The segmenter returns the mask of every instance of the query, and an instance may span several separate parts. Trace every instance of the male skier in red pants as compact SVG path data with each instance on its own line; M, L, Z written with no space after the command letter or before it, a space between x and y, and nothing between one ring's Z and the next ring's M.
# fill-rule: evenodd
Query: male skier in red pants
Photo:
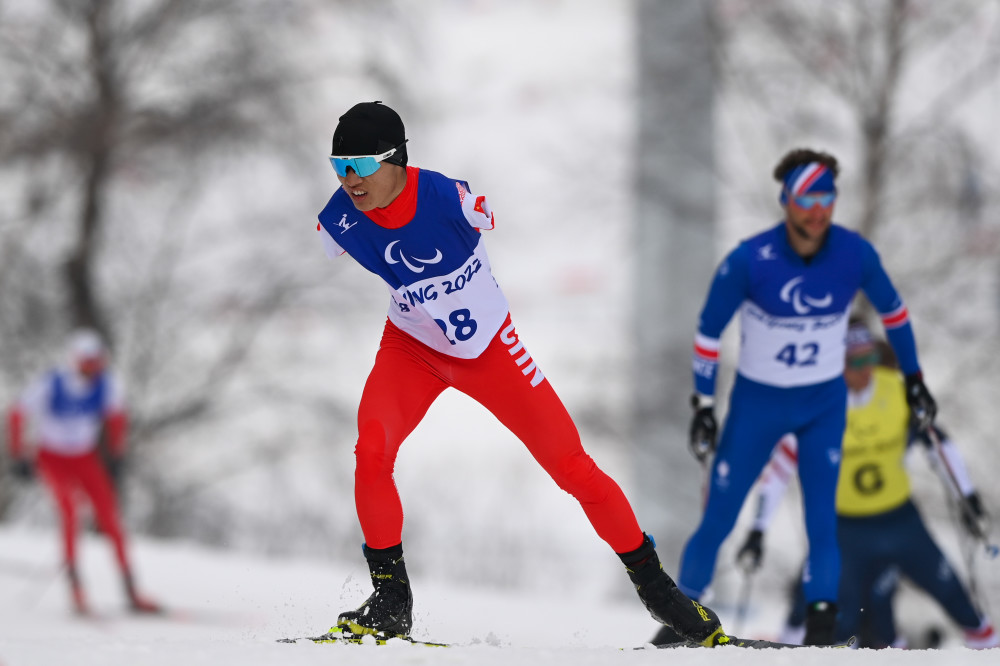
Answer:
M125 449L127 422L118 384L106 369L105 352L100 338L90 330L79 330L70 340L70 362L68 366L51 370L31 385L8 413L9 446L16 474L23 479L31 479L33 468L25 442L25 425L31 425L37 438L37 469L53 496L60 515L65 561L75 612L85 616L89 611L77 566L76 531L76 505L78 493L82 491L89 498L99 528L111 541L121 571L130 609L142 613L159 613L159 606L139 594L136 590L128 557L112 479L99 455L98 446L103 426L112 468L117 470Z
M365 539L364 550L375 591L358 609L341 613L337 626L348 633L406 637L411 630L413 600L403 560L402 539L403 510L392 475L398 449L440 393L451 386L481 403L518 437L559 486L576 498L600 537L620 556L640 597L654 618L706 647L729 641L715 613L686 597L662 569L650 537L642 532L629 503L617 484L596 466L584 449L572 419L516 333L505 298L493 276L480 231L493 229L494 217L484 196L472 194L468 183L408 165L403 123L395 111L379 102L357 104L341 117L333 137L331 161L341 185L319 216L322 241L330 258L346 253L387 283L391 300L380 348L363 392L358 415L355 486L356 507Z

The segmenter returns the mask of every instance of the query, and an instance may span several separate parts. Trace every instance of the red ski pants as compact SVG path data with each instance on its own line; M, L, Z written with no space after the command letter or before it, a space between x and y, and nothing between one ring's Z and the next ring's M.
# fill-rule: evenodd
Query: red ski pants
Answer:
M617 483L599 469L583 448L578 432L563 404L519 340L509 316L486 350L476 359L458 359L434 351L387 322L374 365L364 389L358 415L359 438L356 449L355 501L367 547L381 549L401 543L403 518L402 504L393 479L394 464L401 444L423 418L432 403L447 387L454 387L483 405L523 442L533 456L561 488L576 498L599 536L620 554L640 547L644 537L629 503Z
M115 492L110 478L96 451L74 456L62 455L43 449L38 454L38 468L54 499L60 515L66 565L73 567L76 562L76 505L78 494L82 491L90 500L99 528L112 542L117 560L123 571L129 571L123 533L119 517Z

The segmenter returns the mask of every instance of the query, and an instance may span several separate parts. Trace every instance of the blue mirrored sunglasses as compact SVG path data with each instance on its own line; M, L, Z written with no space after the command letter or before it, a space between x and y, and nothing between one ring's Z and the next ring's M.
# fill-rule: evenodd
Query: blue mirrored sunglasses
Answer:
M375 155L349 156L330 156L330 160L333 167L339 176L343 177L347 177L347 169L350 168L360 177L366 177L375 173L381 166L381 162L395 154L399 147L397 146L384 153Z
M793 198L796 205L804 209L810 209L817 204L824 208L831 206L834 202L836 198L836 193L814 193L797 196Z

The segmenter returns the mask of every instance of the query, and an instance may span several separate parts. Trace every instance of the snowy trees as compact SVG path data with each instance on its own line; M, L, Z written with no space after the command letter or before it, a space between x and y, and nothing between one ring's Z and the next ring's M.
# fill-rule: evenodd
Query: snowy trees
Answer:
M133 412L133 467L152 492L160 479L144 455L145 446L160 433L179 425L206 422L223 389L243 365L256 333L300 289L299 273L273 251L288 240L266 232L287 220L288 206L263 187L241 195L237 178L256 172L276 181L295 171L297 114L290 87L298 82L283 45L304 17L286 3L269 0L206 2L191 0L91 0L81 1L0 4L0 186L4 194L0 214L0 384L9 400L28 375L57 360L67 330L80 325L97 329L109 340L117 369L124 375Z

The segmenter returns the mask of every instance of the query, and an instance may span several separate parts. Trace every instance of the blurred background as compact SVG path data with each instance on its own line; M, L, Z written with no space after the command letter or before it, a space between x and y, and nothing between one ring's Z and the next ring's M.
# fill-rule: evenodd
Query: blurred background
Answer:
M338 184L326 158L337 117L358 101L382 100L400 112L406 124L410 163L463 179L490 199L498 223L486 243L522 338L576 419L590 454L623 486L672 573L700 512L700 469L686 448L691 345L701 304L716 264L734 244L781 219L772 168L788 149L807 146L831 152L842 162L836 220L872 240L909 308L928 385L940 404L939 418L964 453L988 509L1000 514L1000 490L988 483L1000 468L1000 290L999 210L1000 5L978 0L692 0L609 2L598 0L297 0L0 0L0 400L10 405L30 378L63 359L69 330L89 325L106 335L134 425L120 494L131 533L281 557L300 555L361 562L353 492L355 410L379 341L388 301L381 281L348 259L326 260L316 230L316 216ZM562 590L569 579L594 596L634 595L612 552L596 538L577 504L554 485L515 439L475 403L452 390L441 397L401 451L395 473L406 511L405 540L411 574L500 587ZM55 512L39 484L17 484L4 465L0 473L0 525L53 531L51 559L57 551ZM781 585L800 563L805 544L797 502L787 499L765 570L761 577ZM947 497L935 476L917 463L916 500L946 546L961 561ZM731 384L738 326L724 335L720 398ZM979 579L995 597L1000 581L994 566ZM717 597L739 582L720 575Z

